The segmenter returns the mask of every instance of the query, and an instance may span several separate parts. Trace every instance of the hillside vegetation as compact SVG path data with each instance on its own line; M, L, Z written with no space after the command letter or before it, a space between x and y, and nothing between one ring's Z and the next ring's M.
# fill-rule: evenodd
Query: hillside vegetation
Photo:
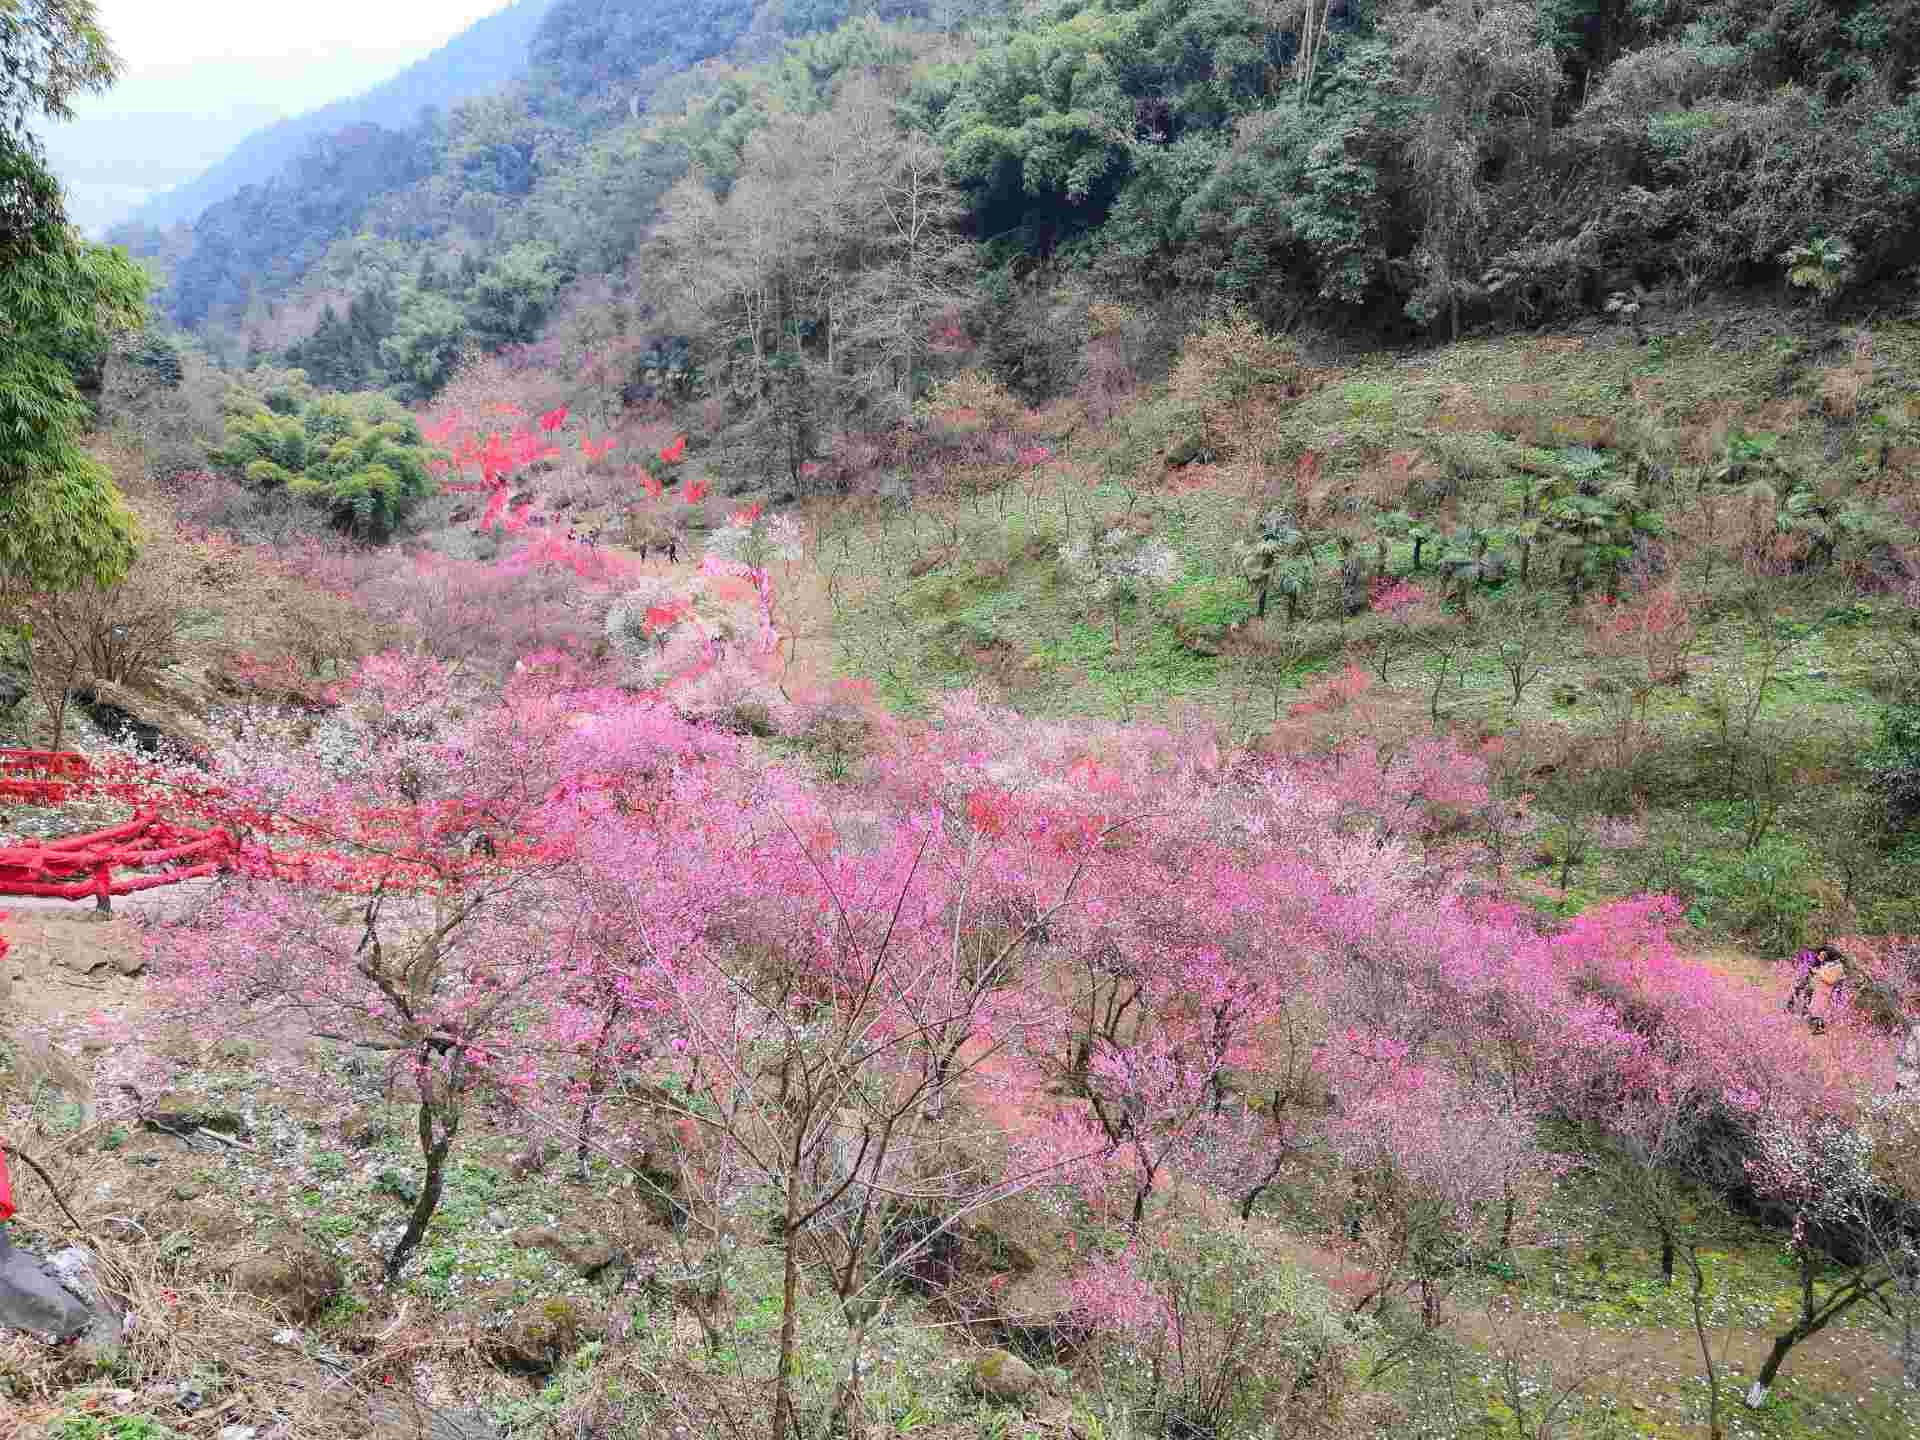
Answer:
M97 828L144 806L223 835L227 870L83 926L48 902L10 916L0 1103L28 1263L78 1266L100 1325L64 1345L0 1331L0 1386L25 1440L357 1438L1353 1440L1897 1440L1920 1415L1920 584L1919 37L1904 6L1743 0L915 5L554 0L529 40L524 78L419 127L337 133L285 175L144 242L156 309L139 336L126 260L77 245L50 198L36 253L48 276L90 276L115 313L44 305L14 368L59 401L51 438L0 426L1 503L29 502L66 548L42 566L0 534L0 737L92 756L60 803L7 803L4 841Z
M148 249L169 257L168 310L191 325L208 318L235 359L250 345L284 350L355 301L380 313L339 383L441 383L445 371L420 366L422 343L452 355L466 339L512 340L466 303L474 272L493 270L541 316L569 280L621 271L642 252L666 191L691 166L718 199L780 127L830 111L850 75L881 84L893 126L937 148L960 207L959 230L981 247L970 268L1026 274L1036 259L1092 275L1114 297L1213 293L1244 300L1267 323L1312 319L1390 336L1549 320L1602 306L1784 280L1825 302L1877 285L1913 265L1920 122L1908 93L1917 42L1903 6L1866 3L1796 7L1723 0L1652 7L1607 0L1495 5L1210 6L1189 0L894 13L884 25L828 5L700 6L692 23L671 8L568 0L546 14L532 40L527 81L409 133L418 164L356 178L353 205L292 213L270 186ZM250 286L258 257L225 255L223 236L264 233L292 264ZM643 308L655 304L644 259L622 285ZM786 317L813 337L824 315ZM461 257L451 299L444 284L450 253Z

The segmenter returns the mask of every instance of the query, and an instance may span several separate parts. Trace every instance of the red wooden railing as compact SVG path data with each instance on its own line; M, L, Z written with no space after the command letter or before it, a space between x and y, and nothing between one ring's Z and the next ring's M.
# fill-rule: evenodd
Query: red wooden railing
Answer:
M377 889L457 888L463 883L462 866L430 853L452 837L471 836L467 858L490 867L540 859L546 851L507 835L495 835L484 815L457 801L421 813L405 808L369 808L355 813L353 824L359 842L379 841L380 859L368 865L349 842L335 849L329 836L312 834L239 804L217 786L156 775L127 764L91 764L84 756L62 752L0 750L0 795L58 804L79 794L113 799L134 808L133 819L105 829L52 841L0 847L0 895L96 901L109 910L110 898L226 871L306 887L367 894ZM116 876L118 869L151 872Z
M104 904L109 899L217 873L227 867L233 851L232 841L222 830L200 831L174 826L149 810L123 824L87 834L37 844L0 848L0 895L82 900L91 897ZM167 866L156 873L115 876L118 869L152 870Z
M0 848L0 895L75 900L94 898L101 909L111 908L109 899L217 873L232 864L237 846L223 829L193 829L169 822L150 804L137 807L132 819L101 830L49 841ZM95 788L100 777L84 756L67 752L0 750L0 796L41 804L60 804L77 789ZM149 873L116 875L125 869Z
M64 802L76 785L84 784L92 775L92 767L85 756L71 752L0 749L0 799L12 799L27 803L56 805Z

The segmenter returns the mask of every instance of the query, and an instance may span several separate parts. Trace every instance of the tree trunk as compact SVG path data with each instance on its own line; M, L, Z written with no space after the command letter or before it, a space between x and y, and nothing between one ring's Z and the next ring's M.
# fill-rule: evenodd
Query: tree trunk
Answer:
M590 1126L594 1117L598 1099L604 1088L604 1073L605 1053L622 1007L615 1000L604 1022L590 1062L587 1087L577 1128L577 1145L576 1168L578 1178L584 1182L588 1176Z
M386 1275L389 1283L396 1279L423 1239L444 1189L445 1165L460 1123L454 1100L455 1075L450 1074L446 1083L448 1092L443 1102L434 1101L430 1052L422 1050L418 1131L425 1167L423 1183L405 1231L387 1260ZM457 1070L459 1059L450 1057L450 1070Z
M792 1374L797 1326L797 1252L800 1241L798 1223L801 1211L799 1146L797 1142L788 1158L784 1215L785 1223L782 1234L783 1267L782 1316L776 1375L776 1398L770 1433L771 1440L788 1440L793 1427Z
M1890 1271L1874 1280L1859 1271L1838 1290L1828 1295L1815 1306L1812 1289L1812 1258L1810 1252L1803 1252L1802 1266L1803 1298L1801 1319L1777 1338L1746 1397L1747 1407L1760 1409L1787 1356L1798 1343L1819 1333L1857 1304L1879 1294L1894 1278Z
M1251 1187L1242 1202L1240 1209L1240 1217L1243 1222L1250 1221L1253 1209L1259 1198L1278 1176L1282 1168L1285 1159L1284 1153L1275 1157L1267 1172L1258 1183Z
M1777 1338L1766 1360L1745 1397L1745 1402L1749 1409L1758 1409L1763 1406L1772 1384L1792 1347L1802 1338L1798 1325Z
M1904 1385L1910 1393L1920 1394L1920 1322L1920 1275L1908 1271L1897 1281L1897 1288L1902 1298L1901 1315L1901 1335L1899 1347Z
M76 652L69 655L63 664L56 667L58 678L57 684L48 684L36 668L31 675L41 693L42 704L46 707L51 728L50 750L60 750L63 746L65 719L70 701L72 686L81 664L81 656Z
M832 1414L829 1421L828 1433L856 1440L865 1433L863 1400L864 1362L864 1346L870 1320L864 1318L853 1327L848 1343L849 1356L846 1375L837 1385Z
M1702 1356L1708 1385L1708 1402L1709 1440L1721 1440L1722 1432L1719 1419L1719 1399L1718 1378L1705 1321L1704 1300L1704 1272L1699 1263L1696 1247L1689 1246L1688 1257L1692 1282L1690 1299L1695 1336Z
M1441 1320L1441 1308L1438 1290L1434 1285L1431 1277L1423 1275L1418 1282L1421 1300L1421 1307L1423 1328L1429 1330L1437 1329Z

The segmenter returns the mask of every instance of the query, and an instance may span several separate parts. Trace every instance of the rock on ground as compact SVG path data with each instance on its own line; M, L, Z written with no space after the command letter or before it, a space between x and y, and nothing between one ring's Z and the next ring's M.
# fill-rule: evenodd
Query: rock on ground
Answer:
M973 1365L970 1378L975 1392L988 1399L1001 1403L1018 1403L1027 1398L1038 1385L1039 1377L1030 1365L1005 1350L991 1350L980 1355Z
M301 1324L315 1317L333 1301L345 1283L342 1269L332 1257L310 1247L296 1246L270 1254L242 1259L231 1267L231 1279L237 1290L275 1306L291 1321Z
M134 744L148 752L190 756L209 749L211 734L198 717L206 712L208 696L202 689L154 680L141 692L97 678L71 692L74 701L105 736Z
M47 1271L70 1293L80 1298L89 1319L76 1338L77 1353L89 1363L100 1365L118 1360L125 1335L125 1320L119 1308L107 1294L99 1278L93 1253L84 1247L70 1246L49 1256L45 1263Z
M487 1339L486 1352L493 1363L511 1372L532 1375L549 1374L578 1347L580 1340L580 1318L574 1307L565 1300L534 1301L517 1312L504 1328Z
M621 1253L616 1246L601 1238L546 1229L536 1229L517 1232L511 1239L520 1247L545 1251L574 1267L582 1278L591 1279L621 1259Z
M13 1248L4 1224L0 1224L0 1326L64 1340L90 1328L96 1316L84 1301L62 1285L56 1275L29 1253Z

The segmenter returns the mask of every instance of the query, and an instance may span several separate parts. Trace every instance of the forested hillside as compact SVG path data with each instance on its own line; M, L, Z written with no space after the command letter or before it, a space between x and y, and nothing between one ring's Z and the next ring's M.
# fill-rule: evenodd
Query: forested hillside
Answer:
M312 142L351 128L372 125L395 131L419 124L423 111L443 109L459 101L498 92L525 72L531 36L554 0L513 0L442 47L370 91L270 125L244 139L230 154L199 177L148 200L122 222L114 238L120 243L134 243L142 231L193 222L203 211L251 185L264 185L280 176Z
M893 32L830 6L703 4L690 13L622 0L562 0L533 33L525 84L409 134L407 162L352 177L350 203L290 204L267 185L203 217L164 302L182 324L206 321L230 352L285 351L360 298L378 319L322 341L322 368L339 383L437 385L460 344L525 339L563 286L581 275L616 273L643 248L666 186L692 166L719 200L745 164L752 132L831 109L850 76L879 80L898 132L934 147L962 205L949 229L981 246L969 276L1042 262L1121 297L1218 296L1246 301L1265 322L1309 321L1391 338L1544 322L1656 294L1665 304L1735 287L1789 284L1822 301L1864 291L1915 264L1920 114L1908 92L1917 40L1904 7L1868 4L1782 8L1736 0L1649 7L1614 3L1214 5L1187 0L1045 5L1012 17L990 6L901 13ZM467 279L490 266L518 297L519 324L467 311ZM229 238L241 232L287 261L268 272ZM419 282L457 254L457 294Z

